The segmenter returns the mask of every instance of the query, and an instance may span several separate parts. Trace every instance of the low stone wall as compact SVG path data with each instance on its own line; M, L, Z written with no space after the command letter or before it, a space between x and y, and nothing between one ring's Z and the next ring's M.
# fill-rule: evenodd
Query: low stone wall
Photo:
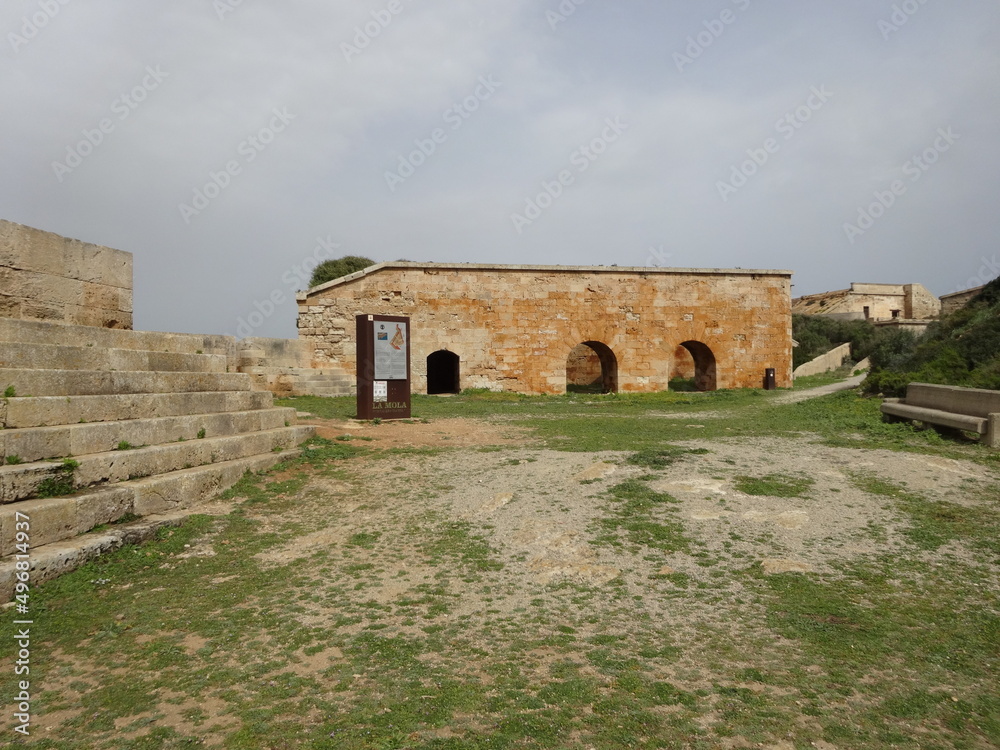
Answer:
M795 378L819 374L840 368L850 357L851 353L851 345L846 343L812 360L801 365L795 369L793 374Z
M130 253L67 238L0 219L0 317L65 323L106 328L131 329L133 322L133 261Z
M286 368L301 368L306 369L312 367L313 347L309 342L301 339L282 339L253 337L234 341L233 348L233 353L241 363L250 364L248 360L256 360L253 365Z

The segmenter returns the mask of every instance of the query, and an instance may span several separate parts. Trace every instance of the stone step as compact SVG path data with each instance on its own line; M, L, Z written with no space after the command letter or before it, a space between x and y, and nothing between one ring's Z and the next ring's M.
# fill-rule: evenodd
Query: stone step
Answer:
M182 510L195 507L235 484L246 472L262 472L279 462L295 457L301 452L296 448L274 453L246 457L95 489L66 497L29 501L0 508L0 601L9 601L13 596L16 570L16 512L28 516L30 542L29 557L30 586L34 586L77 568L89 560L129 543L137 543L149 538L165 523L176 523L187 514ZM95 527L115 522L129 514L147 516L141 520L95 531Z
M0 504L16 503L54 492L53 486L78 489L155 476L183 469L269 453L276 449L288 449L309 438L313 433L312 427L292 425L258 432L201 439L83 455L74 458L75 465L46 461L0 466Z
M140 417L147 418L255 410L272 407L272 394L256 391L208 391L191 393L167 393L85 396L62 396L0 399L0 430L99 422L112 422Z
M81 342L93 344L95 349L126 349L187 354L227 354L232 342L231 337L216 335L186 334L110 329L88 326L80 326L55 322L46 322L0 318L0 342L29 344L41 342L58 346L79 346Z
M64 344L3 342L0 346L0 368L16 369L64 370L154 371L169 372L207 372L224 373L227 369L228 358L224 355L210 354L190 354L130 349L102 349L92 345L74 346Z
M254 375L260 374L272 376L283 376L314 380L335 380L349 383L355 381L352 377L342 370L331 368L324 369L306 368L278 367L242 366L239 371Z
M347 374L335 369L319 370L295 368L241 367L241 371L249 375L253 380L256 388L269 390L279 397L296 396L346 395L351 393L354 382Z
M16 396L68 396L203 392L208 391L243 391L252 389L250 376L240 373L157 372L70 370L8 369L0 368L0 394L10 387Z
M5 457L15 456L23 462L35 462L46 459L69 457L113 451L124 440L135 446L150 446L203 438L263 431L287 426L295 422L295 409L274 407L267 409L221 413L132 419L127 420L5 430L0 431L0 465Z

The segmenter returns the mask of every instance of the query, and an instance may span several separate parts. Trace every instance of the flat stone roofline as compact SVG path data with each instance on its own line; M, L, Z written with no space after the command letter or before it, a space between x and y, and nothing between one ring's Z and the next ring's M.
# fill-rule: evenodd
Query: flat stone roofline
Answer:
M946 300L967 295L972 296L982 291L985 287L985 285L966 289L939 296L939 300Z
M362 277L376 273L384 269L400 268L404 269L471 270L513 272L525 271L530 272L562 273L571 272L602 273L617 273L651 275L657 274L670 275L733 275L756 276L778 276L791 277L794 273L789 270L760 269L680 268L612 266L523 265L466 263L423 263L402 261L380 263L346 276L335 279L297 294L297 299L303 301L314 293L349 283Z

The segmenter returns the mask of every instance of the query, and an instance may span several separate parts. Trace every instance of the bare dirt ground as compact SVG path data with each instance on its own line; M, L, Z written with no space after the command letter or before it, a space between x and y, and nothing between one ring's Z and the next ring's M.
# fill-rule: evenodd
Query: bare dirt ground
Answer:
M377 440L378 448L420 447L441 448L472 447L486 445L502 445L525 444L527 431L508 425L498 429L497 425L481 421L462 418L442 419L431 422L413 421L390 421L375 425L369 422L354 420L328 420L311 417L299 418L297 423L315 426L317 436L327 439L336 439L346 436L363 440Z
M619 657L641 652L646 675L706 696L696 722L706 730L729 727L717 686L731 683L734 663L777 672L798 661L797 645L776 636L744 575L748 570L836 577L841 563L912 552L904 536L910 522L892 498L858 489L858 476L874 476L922 497L969 506L980 504L983 489L1000 481L996 471L971 462L889 451L826 447L803 437L686 441L681 446L700 450L659 469L629 464L627 452L576 453L547 450L516 427L471 419L379 423L312 419L321 438L350 437L373 452L312 473L303 488L275 498L286 511L276 513L269 504L244 505L240 511L276 542L254 556L265 569L295 571L287 622L296 630L327 633L321 645L282 653L279 632L254 632L226 642L189 633L148 633L146 648L164 642L225 669L247 669L264 687L284 683L290 676L320 686L312 695L345 715L390 688L385 675L356 656L373 631L416 642L435 631L448 640L445 650L421 655L421 664L487 687L497 681L496 662L511 658L532 684L547 685L568 665L609 692L617 689L617 678L597 660L601 648L579 645L564 650L559 644L613 643ZM220 690L198 697L162 690L143 721L202 738L206 746L222 746L241 723L232 713L235 692ZM85 687L108 679L99 662L56 652L49 690L60 691L67 707L38 718L42 737L60 737L84 717ZM608 522L621 518L612 488L635 481L668 499L650 512L659 529L676 526L683 544L677 549L638 541L619 529L617 542L608 542ZM740 478L767 474L810 480L801 497L754 496L740 490ZM192 565L221 553L220 524L169 564ZM481 730L478 718L417 734L422 742ZM969 550L955 544L933 553L935 566L970 561ZM799 731L817 747L827 747L819 720L801 715ZM754 691L783 706L784 689L750 681L732 688ZM226 572L192 585L221 591L240 582ZM148 730L133 717L114 724L129 737L140 737ZM239 607L267 617L273 602L252 597ZM810 665L797 680L825 685L822 669ZM328 720L329 710L302 718L303 726ZM222 515L233 506L218 503L198 510ZM857 709L833 695L830 711ZM800 746L778 740L754 746L781 749ZM113 583L117 596L132 595L131 584ZM997 594L1000 569L992 567L991 597ZM718 747L750 747L720 736ZM295 476L295 469L268 478L279 483ZM500 564L479 568L480 555ZM795 704L779 709L795 715Z
M401 516L398 508L391 514L371 513L371 500L399 495L398 478L406 477L408 496L421 496L412 513L432 512L470 523L504 553L508 572L545 584L561 579L601 584L622 576L640 581L665 569L699 578L708 574L689 554L668 555L639 571L631 552L593 546L594 525L605 513L608 487L650 473L649 469L625 464L625 453L568 453L535 448L517 428L458 418L424 423L384 423L380 425L312 420L320 436L330 438L346 435L371 437L373 448L461 448L436 455L404 456L390 460L363 460L361 485L320 481L315 495L343 495L343 523L297 538L267 556L274 562L285 562L323 545L339 543L361 530L376 526L386 534ZM976 504L975 487L998 479L986 468L969 462L904 453L827 447L802 439L775 439L688 441L680 445L708 450L657 473L651 487L676 499L685 530L708 552L741 566L762 562L766 571L831 572L833 563L892 551L907 523L888 498L865 493L852 484L851 476L874 475L917 494L963 504ZM747 495L734 488L734 477L768 474L804 477L814 482L803 499ZM394 578L401 568L389 564L384 576ZM481 452L483 446L503 446L500 452ZM506 603L512 608L523 604L516 597Z

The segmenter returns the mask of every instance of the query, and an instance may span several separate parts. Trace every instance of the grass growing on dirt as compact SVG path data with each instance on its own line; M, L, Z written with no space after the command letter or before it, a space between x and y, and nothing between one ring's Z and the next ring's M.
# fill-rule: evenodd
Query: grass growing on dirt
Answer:
M668 494L654 491L643 481L631 480L612 487L609 492L611 503L609 507L610 515L597 521L599 529L592 542L597 545L621 546L627 543L635 547L644 547L666 553L690 551L690 541L685 535L683 526L667 506L678 502Z
M713 459L712 453L669 445L666 441L817 432L828 444L917 450L992 463L983 450L879 422L869 403L850 394L780 407L760 392L641 398L501 400L492 418L527 424L552 447L578 451L600 446L626 451L613 482L598 485L552 479L537 491L551 502L528 525L555 560L572 549L591 566L613 555L621 572L600 584L570 577L533 578L532 560L495 533L506 518L453 509L438 497L447 489L478 491L476 468L502 466L506 477L536 466L520 447L515 462L487 453L417 449L380 450L374 442L309 441L303 455L262 476L248 475L227 494L244 502L223 517L195 516L146 545L126 547L31 592L36 734L11 746L64 749L173 748L211 742L226 748L595 748L813 746L822 740L838 748L986 748L1000 745L1000 599L996 583L1000 553L1000 486L977 481L962 498L929 498L870 474L853 474L852 484L898 519L874 554L836 563L825 573L764 575L758 560L773 553L763 533L748 557L729 549L708 553L698 521L655 482ZM751 480L768 495L834 502L804 478L763 472ZM561 499L584 494L592 512L577 535L547 533ZM713 418L668 419L654 415L674 409L716 413ZM0 667L12 664L14 642L0 639ZM440 473L450 455L462 458L447 477Z
M1000 563L1000 495L995 488L984 492L986 503L974 505L960 504L944 500L927 498L873 475L856 472L851 481L861 489L872 494L894 499L899 510L908 520L909 527L903 533L914 545L923 550L934 551L949 543L959 539L966 540L973 549L991 556L996 563Z
M677 446L663 446L656 449L649 449L635 452L625 460L629 464L655 469L663 469L675 464L679 460L687 455L702 455L710 452L706 448L690 449Z
M413 413L430 420L459 417L480 418L527 427L549 447L561 450L592 452L608 450L657 450L665 442L772 436L797 437L813 433L829 446L897 450L968 459L1000 466L1000 454L980 444L942 436L933 430L920 430L907 423L882 423L879 398L862 398L853 390L796 403L781 404L781 398L790 391L747 390L698 393L605 394L601 395L528 396L509 393L476 393L444 399L414 394ZM355 411L355 399L347 397L324 399L304 397L279 402L324 418L349 419Z
M769 474L761 477L740 476L734 477L734 486L738 491L751 495L790 498L795 497L806 498L808 489L815 483L813 479L806 477L798 477L779 474Z

